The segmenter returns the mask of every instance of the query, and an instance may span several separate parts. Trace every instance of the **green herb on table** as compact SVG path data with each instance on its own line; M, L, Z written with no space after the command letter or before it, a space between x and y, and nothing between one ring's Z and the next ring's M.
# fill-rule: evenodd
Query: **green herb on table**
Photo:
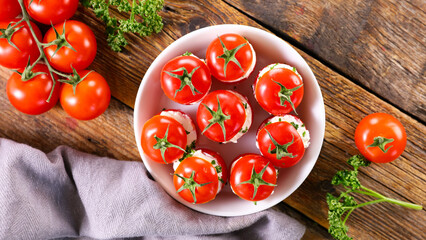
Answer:
M347 235L348 228L345 224L349 216L355 209L369 205L382 202L386 202L417 210L421 210L422 206L393 199L384 196L362 185L357 177L359 167L364 166L369 166L370 162L360 155L356 155L348 159L348 163L355 169L351 171L347 170L338 171L331 181L332 185L341 185L347 190L336 197L329 193L327 193L327 202L329 209L328 214L328 218L330 226L328 231L335 239L342 240L349 240L353 239ZM370 196L376 199L371 201L358 204L354 198L350 193L362 194Z
M82 2L84 6L92 8L96 16L106 23L106 31L108 35L107 41L112 50L117 51L121 51L128 43L123 34L131 32L135 33L143 37L151 35L153 32L157 33L161 31L163 27L162 19L157 13L163 8L164 0L132 0L132 4L127 0L83 0ZM118 19L110 15L110 8L115 7L118 11L123 12L130 13L129 19Z

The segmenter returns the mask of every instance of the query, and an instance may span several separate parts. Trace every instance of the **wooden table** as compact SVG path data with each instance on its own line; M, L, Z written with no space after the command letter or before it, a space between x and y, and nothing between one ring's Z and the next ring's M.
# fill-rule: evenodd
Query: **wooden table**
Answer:
M358 153L353 138L356 125L367 114L378 112L390 113L400 120L406 129L408 140L406 149L400 158L391 163L371 166L360 171L360 179L363 184L391 197L424 205L426 199L425 128L426 112L425 108L426 96L425 78L426 52L425 1L402 1L317 0L290 1L278 0L247 1L243 0L184 0L180 1L166 1L163 12L164 28L160 34L145 38L129 35L130 45L121 53L112 52L106 44L103 25L90 10L79 7L78 12L74 18L89 24L98 39L98 55L91 68L106 76L114 96L108 110L100 117L91 121L78 121L68 117L58 104L54 109L40 116L28 116L20 113L10 105L5 93L5 88L10 72L4 68L0 68L0 136L31 145L47 152L62 144L87 152L120 159L140 161L133 133L133 112L134 100L141 80L150 64L160 52L176 39L196 29L211 25L228 23L249 25L270 31L293 45L309 64L317 78L323 94L326 110L326 130L324 144L318 162L310 175L300 188L275 208L296 218L308 227L304 239L329 239L325 193L336 191L329 181L337 170L349 168L345 161L350 156ZM355 211L348 222L350 235L358 239L426 239L426 223L425 210L415 211L388 204L371 206Z

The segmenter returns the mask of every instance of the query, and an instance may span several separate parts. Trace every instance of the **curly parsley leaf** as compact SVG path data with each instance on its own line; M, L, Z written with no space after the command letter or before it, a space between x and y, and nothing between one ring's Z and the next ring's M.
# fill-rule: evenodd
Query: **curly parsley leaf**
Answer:
M92 8L96 16L102 20L106 24L107 41L112 50L117 51L121 51L128 43L125 37L125 33L135 33L143 37L150 36L153 32L157 33L161 31L163 27L162 18L157 14L164 7L164 0L132 0L131 3L127 0L83 0L82 3L84 6ZM121 12L131 13L129 19L118 19L110 15L110 9L114 7ZM137 15L141 20L137 19Z

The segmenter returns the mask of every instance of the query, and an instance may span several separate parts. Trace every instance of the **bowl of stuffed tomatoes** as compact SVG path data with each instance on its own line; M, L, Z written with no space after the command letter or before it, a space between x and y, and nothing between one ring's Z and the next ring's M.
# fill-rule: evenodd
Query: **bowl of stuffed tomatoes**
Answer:
M177 201L196 211L219 216L238 216L258 212L273 206L282 201L295 191L307 177L317 161L323 142L325 127L325 113L323 100L319 85L312 71L304 59L287 43L275 35L254 27L239 25L219 25L203 28L189 33L172 43L157 56L142 79L135 102L134 115L134 127L136 143L145 167L164 190ZM205 171L202 177L197 171ZM288 85L283 79L290 79Z

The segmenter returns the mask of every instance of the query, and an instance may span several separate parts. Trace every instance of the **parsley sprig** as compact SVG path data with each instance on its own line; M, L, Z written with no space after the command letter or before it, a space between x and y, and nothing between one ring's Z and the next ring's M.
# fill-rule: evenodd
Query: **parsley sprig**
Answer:
M327 193L327 203L329 208L328 215L329 224L330 226L328 231L335 239L342 240L349 240L353 239L347 235L348 227L345 225L348 218L355 209L369 205L383 202L387 202L410 208L417 210L421 210L422 206L397 200L386 197L362 185L357 177L359 167L369 166L370 162L360 155L356 155L348 159L348 163L355 169L351 171L347 170L338 171L331 181L332 185L341 185L347 190L336 197L329 193ZM351 193L362 194L373 197L375 199L368 202L361 203L357 203L354 197L350 195Z
M92 8L96 16L106 23L107 41L112 50L117 51L121 51L128 43L124 36L125 34L130 32L135 33L143 37L151 35L153 32L157 33L161 31L163 27L162 19L157 13L163 8L164 0L132 0L131 3L127 0L83 0L82 2L84 6ZM118 19L110 15L110 11L111 7L115 7L118 11L130 13L129 19ZM140 16L141 20L136 19L136 16Z

